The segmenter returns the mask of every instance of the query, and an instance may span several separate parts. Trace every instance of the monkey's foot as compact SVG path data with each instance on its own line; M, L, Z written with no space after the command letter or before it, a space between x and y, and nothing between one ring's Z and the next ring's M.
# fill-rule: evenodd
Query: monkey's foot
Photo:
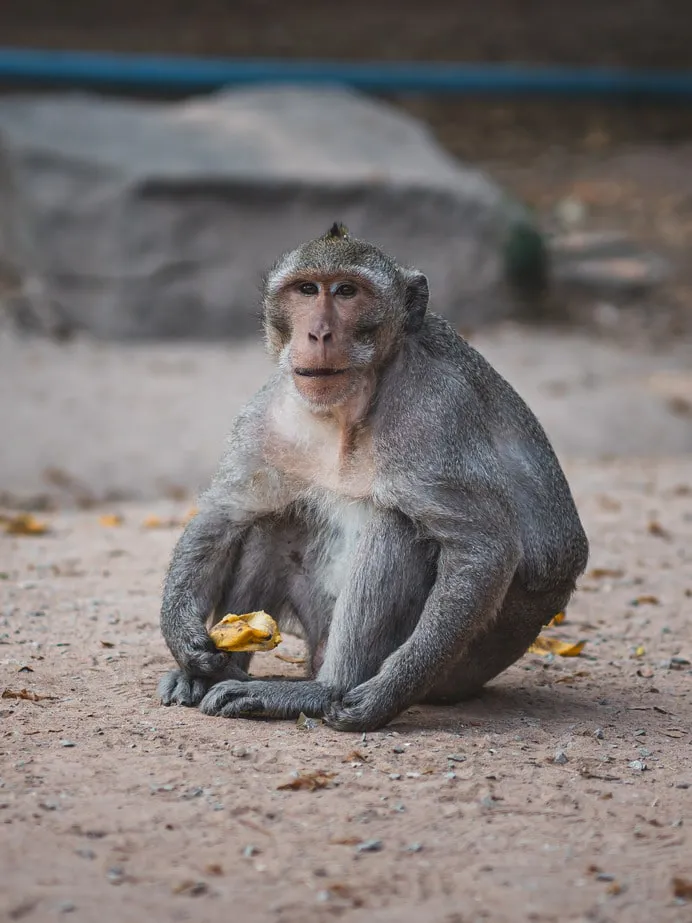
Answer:
M213 681L197 677L190 677L180 669L174 669L163 676L158 685L157 692L162 704L167 706L172 705L195 706L201 702Z
M199 709L207 715L234 718L238 717L295 719L302 713L309 717L321 717L328 707L331 699L329 689L316 681L266 681L260 680L244 682L233 680L218 682L204 696Z

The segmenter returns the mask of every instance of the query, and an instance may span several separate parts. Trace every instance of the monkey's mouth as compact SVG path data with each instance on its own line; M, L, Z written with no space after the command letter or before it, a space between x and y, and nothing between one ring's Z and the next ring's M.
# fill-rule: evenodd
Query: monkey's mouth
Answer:
M344 374L348 372L348 368L336 369L324 367L320 368L294 368L293 370L294 374L300 377L311 378L319 378L332 377Z

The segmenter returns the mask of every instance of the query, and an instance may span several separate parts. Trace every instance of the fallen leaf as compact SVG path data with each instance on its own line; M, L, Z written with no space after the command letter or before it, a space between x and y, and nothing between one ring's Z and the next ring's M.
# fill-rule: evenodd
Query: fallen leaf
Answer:
M623 577L624 573L623 569L602 567L597 567L591 569L586 576L593 579L614 578Z
M682 876L675 876L672 880L672 885L674 896L681 899L688 900L692 900L692 879L683 878Z
M304 790L313 791L327 787L336 774L317 770L318 771L308 771L299 773L293 778L287 782L277 786L277 790L289 790L293 791Z
M648 531L651 535L670 541L672 538L672 533L664 527L662 526L660 522L653 520L648 524Z
M115 646L114 642L109 641L105 640L101 640L100 643L102 647L107 648L112 648Z
M123 523L123 519L122 515L116 514L104 514L99 517L99 524L105 528L112 528L121 526Z
M659 605L660 601L658 597L654 595L650 594L644 594L633 599L631 603L633 605Z
M664 730L661 733L671 738L679 739L685 736L683 731L679 729L675 728Z
M25 700L34 702L38 702L44 700L56 699L56 696L39 694L25 688L17 691L5 687L0 698L5 699L10 699Z
M562 641L555 638L550 638L541 635L536 640L528 649L528 653L532 653L544 656L552 654L558 655L564 657L572 657L580 655L586 643L585 639L575 643Z
M218 649L226 651L266 651L271 650L280 644L282 640L277 624L265 611L247 613L240 615L228 614L209 630L209 635L214 644Z
M303 664L306 662L306 658L302 657L292 657L288 655L279 653L275 653L274 656L278 659L284 662L291 664Z
M154 515L150 515L145 518L142 523L142 527L148 529L154 529L163 527L163 522L160 517Z
M342 759L342 763L361 762L366 763L369 758L358 751L357 750L353 750Z
M205 882L201 881L185 880L172 887L172 894L182 894L192 896L199 896L208 893L209 887Z
M332 838L329 842L334 845L339 845L354 846L362 842L361 837L355 836L347 836L349 837Z
M21 513L11 517L0 516L0 522L4 527L6 533L12 535L36 536L46 534L51 531L48 524L38 520L31 513Z

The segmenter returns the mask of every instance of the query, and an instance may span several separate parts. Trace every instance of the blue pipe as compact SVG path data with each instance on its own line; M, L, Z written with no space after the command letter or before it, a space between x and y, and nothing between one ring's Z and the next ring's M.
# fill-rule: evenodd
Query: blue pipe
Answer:
M44 85L134 88L155 91L204 92L227 86L264 83L310 85L347 85L360 90L384 93L433 93L511 96L532 95L567 97L663 97L685 99L692 97L692 72L637 72L600 68L526 67L518 65L476 65L417 63L393 64L261 59L235 60L0 48L0 84L20 86Z

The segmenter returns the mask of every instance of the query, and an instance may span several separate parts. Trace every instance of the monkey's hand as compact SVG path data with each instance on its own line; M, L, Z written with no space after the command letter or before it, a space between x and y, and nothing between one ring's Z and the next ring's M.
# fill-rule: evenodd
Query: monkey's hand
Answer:
M387 691L376 676L348 692L339 699L332 702L326 711L324 719L326 724L339 731L361 732L377 730L390 722L402 710L401 705L393 696L387 696Z
M235 718L250 717L254 718L261 717L284 719L295 719L302 713L309 717L321 717L329 707L331 700L330 690L320 682L307 680L290 681L282 680L252 680L248 681L226 680L212 686L201 701L200 710L207 715Z

